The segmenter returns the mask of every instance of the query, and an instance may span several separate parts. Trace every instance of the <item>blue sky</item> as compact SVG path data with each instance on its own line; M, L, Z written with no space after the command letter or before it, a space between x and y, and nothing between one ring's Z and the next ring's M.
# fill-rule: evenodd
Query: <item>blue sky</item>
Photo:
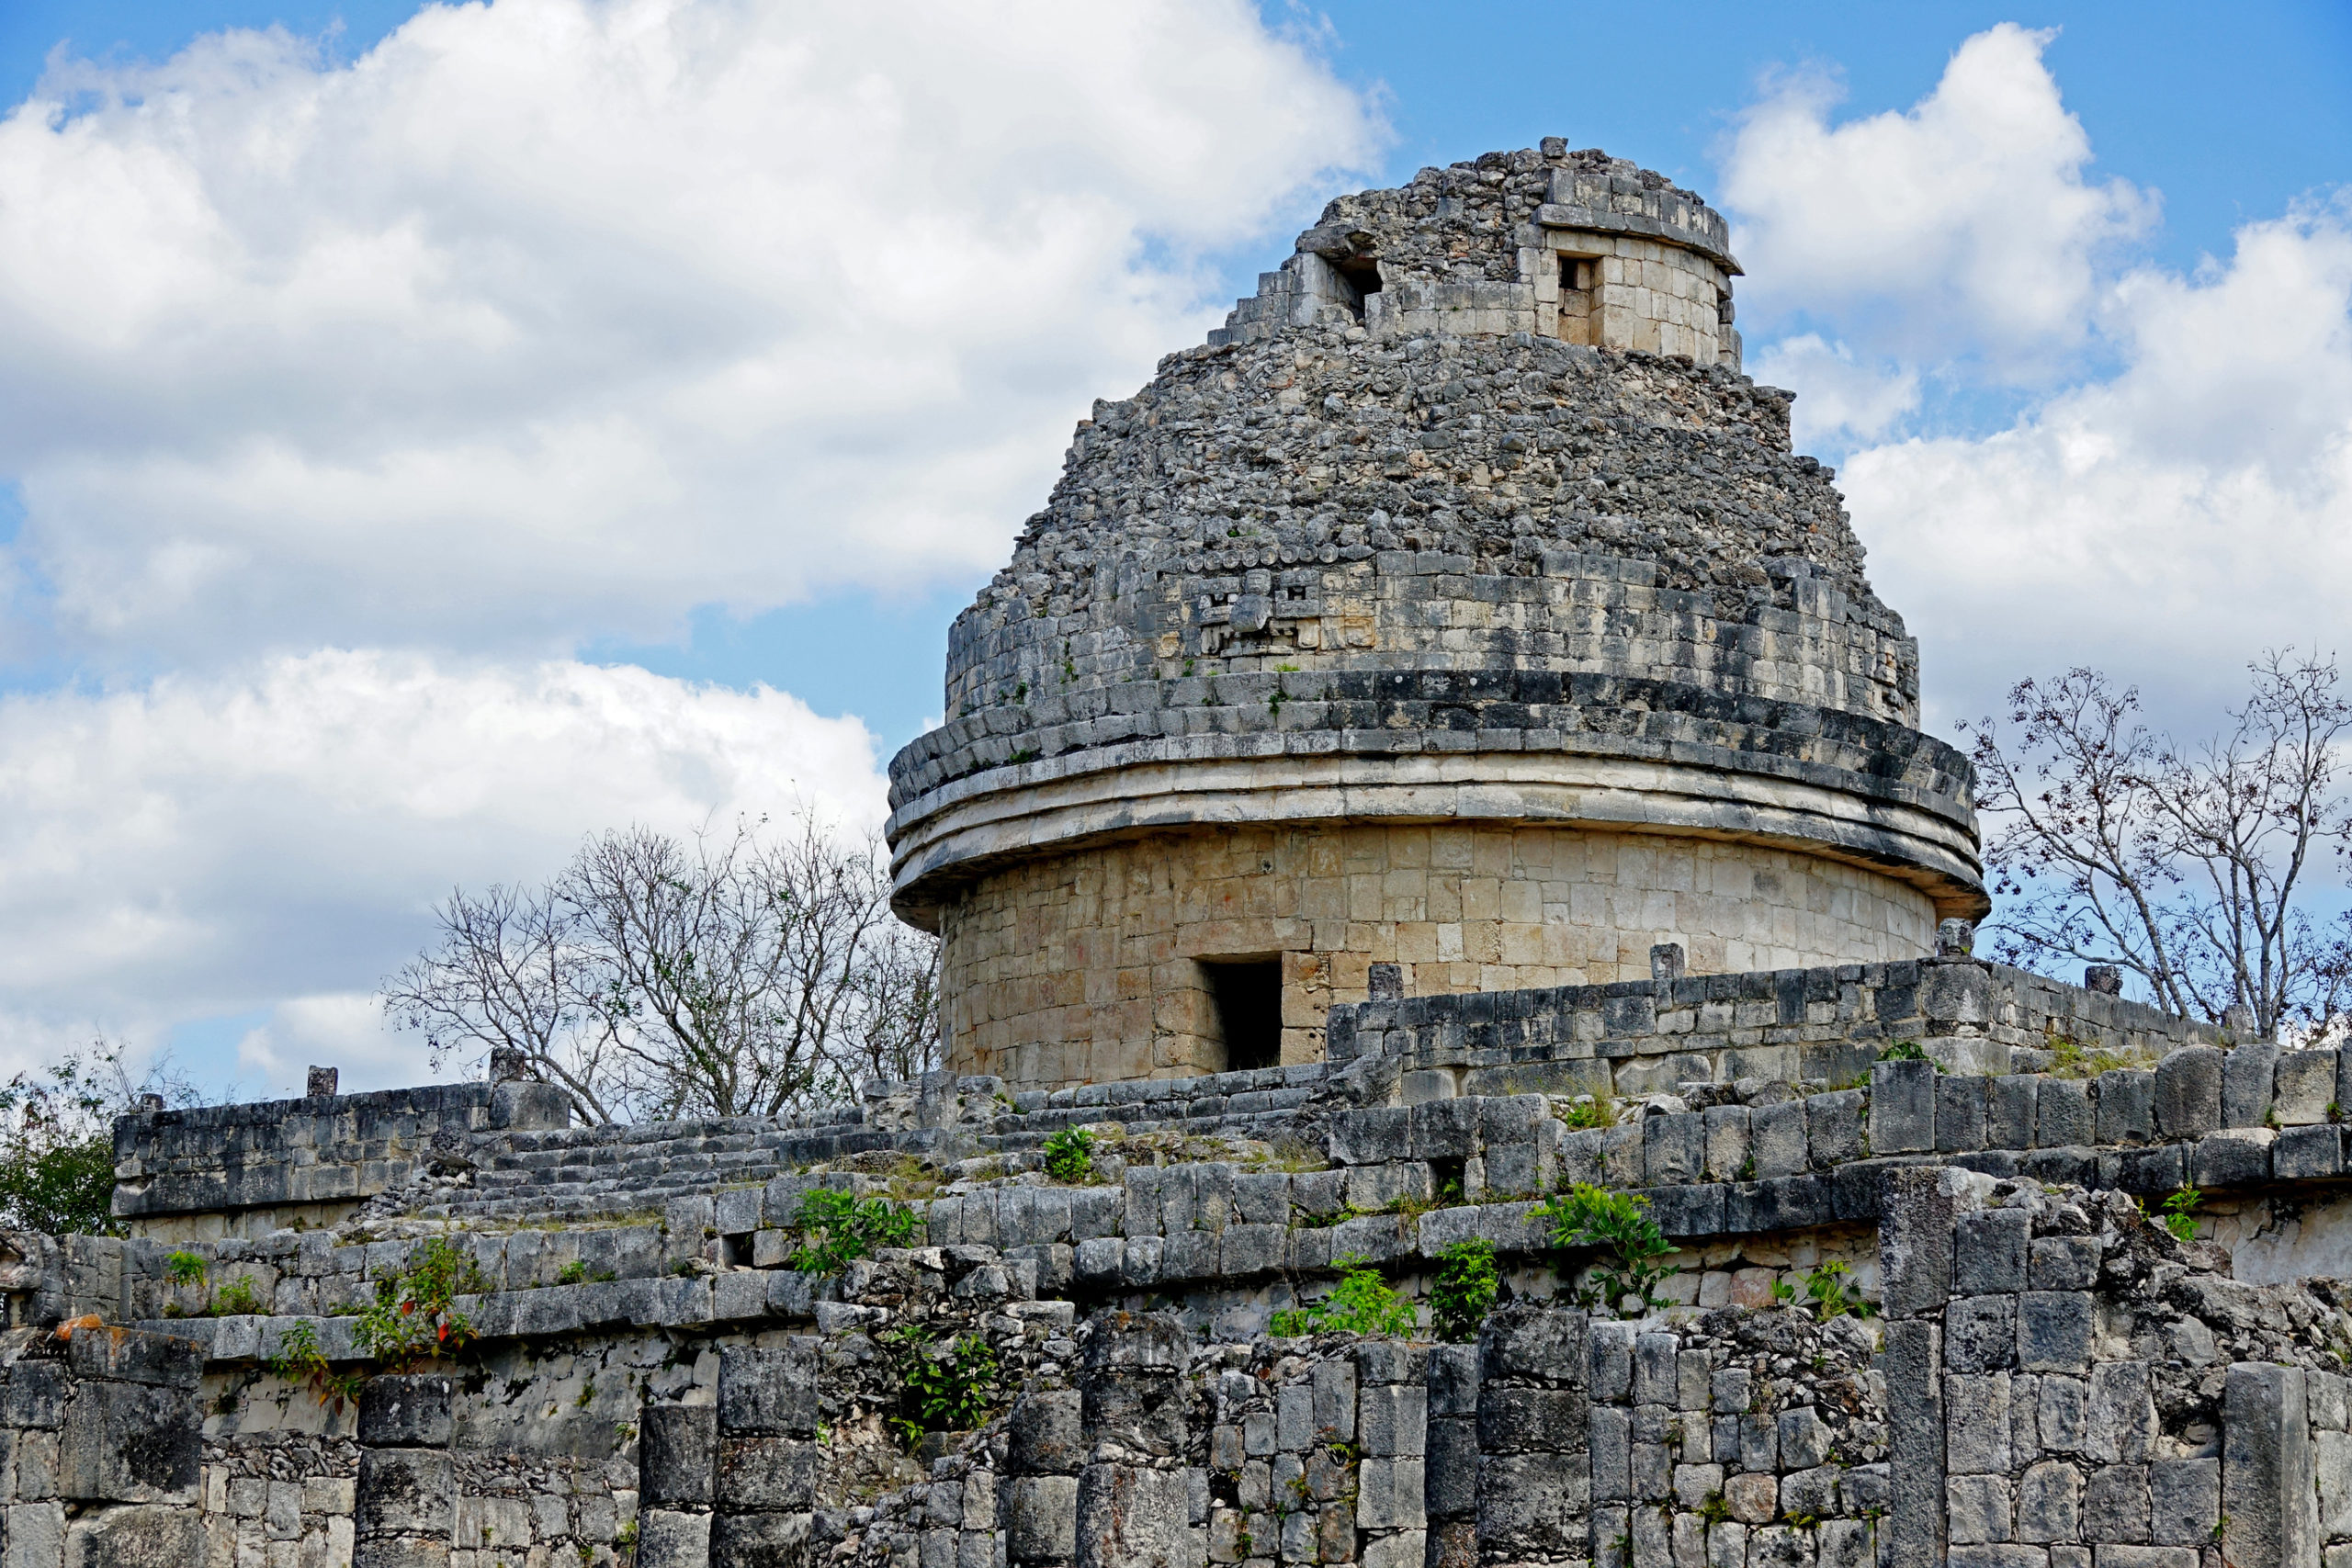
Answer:
M876 820L879 762L936 715L944 630L1048 487L1071 422L1202 332L1332 194L1554 133L1635 159L1700 190L1735 220L1750 370L1796 389L1799 443L1838 466L1880 589L1921 637L1931 725L1985 711L2017 676L2091 660L2139 683L2159 720L2202 728L2260 647L2336 636L2352 539L2352 10L2341 6L1690 6L1663 36L1646 16L1500 4L944 11L598 0L503 0L494 8L22 1L0 12L0 95L22 108L0 139L0 1051L26 1060L99 1030L267 1089L326 1055L371 1082L416 1077L415 1046L383 1035L370 997L451 883L543 875L581 831L634 818L674 827L797 794L853 826Z

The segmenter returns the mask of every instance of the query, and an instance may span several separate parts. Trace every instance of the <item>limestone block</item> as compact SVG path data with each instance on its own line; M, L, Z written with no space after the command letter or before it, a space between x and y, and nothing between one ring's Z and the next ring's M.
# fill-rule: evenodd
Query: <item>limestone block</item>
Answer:
M2272 1174L2278 1179L2312 1179L2335 1177L2343 1173L2343 1129L2338 1125L2324 1123L2317 1125L2293 1126L2283 1129L2271 1147Z
M2037 1092L2035 1145L2043 1149L2089 1145L2098 1141L2090 1085L2081 1080L2045 1078Z
M1752 1526L1768 1523L1779 1513L1779 1483L1776 1476L1769 1472L1747 1472L1731 1476L1724 1483L1724 1498L1732 1518L1741 1524Z
M196 1341L181 1337L111 1326L94 1332L76 1333L68 1345L68 1366L75 1378L119 1381L193 1390L201 1380L203 1350Z
M1587 1422L1585 1404L1581 1391L1497 1385L1483 1390L1477 1399L1476 1427L1480 1450L1492 1453L1558 1452L1563 1445L1563 1434ZM1614 1415L1604 1419L1594 1414L1595 1430L1606 1429L1611 1440L1623 1447L1622 1418Z
M1365 1459L1360 1466L1357 1524L1365 1529L1422 1529L1426 1521L1423 1501L1425 1476L1423 1461L1419 1458Z
M2041 1078L2033 1074L1999 1075L1987 1082L1985 1147L2021 1150L2034 1145L2036 1110Z
M1946 1480L1948 1540L1953 1547L2010 1540L2013 1532L2011 1486L2007 1475L1952 1475Z
M2157 1461L2147 1466L2151 1505L2150 1533L2153 1543L2160 1545L2201 1546L2210 1542L2219 1517L2221 1492L2221 1461L2213 1458ZM2326 1470L2323 1464L2321 1474L2323 1498L2326 1495Z
M1936 1148L1940 1151L1961 1152L1984 1148L1988 1079L1983 1077L1939 1074L1936 1080Z
M2155 1139L2155 1073L2149 1071L2113 1069L2101 1073L2097 1082L2097 1140L2101 1145L2142 1144Z
M1936 1145L1938 1075L1932 1063L1918 1061L1881 1061L1873 1066L1871 1096L1870 1145L1875 1155L1931 1151Z
M2173 1141L2187 1141L2203 1137L2222 1126L2224 1054L2213 1047L2199 1045L2183 1048L2165 1056L2156 1069L2156 1122L2163 1136Z
M2044 1461L2028 1467L2020 1480L2017 1495L2015 1536L2020 1540L2030 1542L2071 1542L2079 1539L2081 1477L2075 1467L2062 1461Z
M2236 1363L2227 1370L2222 1399L2223 1432L2221 1510L2228 1519L2222 1544L2230 1561L2240 1568L2310 1568L2318 1562L2320 1542L2316 1489L2311 1482L2313 1462L2302 1371L2264 1363Z
M646 1405L639 1416L639 1495L646 1507L670 1509L707 1508L712 1502L718 1443L718 1411L716 1406Z
M808 1340L773 1347L727 1347L721 1351L718 1404L720 1430L733 1434L813 1437L819 1416L815 1357Z
M106 1509L74 1519L66 1529L63 1543L63 1568L189 1568L200 1561L203 1538L201 1517L194 1507L146 1506ZM12 1538L8 1555L12 1567L18 1554Z
M769 1568L806 1561L811 1517L806 1513L720 1513L711 1517L709 1568Z
M1631 1423L1629 1413L1619 1407L1594 1405L1589 1408L1588 1425L1592 1495L1596 1501L1623 1502L1633 1495ZM1489 1394L1500 1393L1490 1388Z
M2028 1292L2018 1297L2017 1351L2018 1365L2028 1371L2081 1372L2090 1360L2096 1331L2096 1310L2093 1296L2082 1292Z
M441 1374L409 1375L380 1375L368 1379L362 1388L357 1413L357 1438L364 1447L447 1447L453 1432L451 1380Z
M2276 1068L2281 1053L2276 1044L2266 1043L2239 1043L2226 1053L2222 1096L2223 1126L2233 1128L2255 1128L2266 1125L2271 1107Z
M1533 1558L1555 1550L1581 1520L1591 1500L1581 1474L1573 1466L1564 1472L1555 1455L1486 1455L1479 1461L1477 1540L1484 1550L1510 1553L1514 1561Z
M710 1551L711 1516L706 1512L686 1513L664 1509L648 1509L639 1516L639 1530L635 1568L707 1568Z
M1945 1404L1947 1424L1946 1463L1948 1472L1954 1475L2005 1473L2011 1468L2011 1380L2007 1373L1970 1375L1951 1372L1945 1378Z
M2275 1067L2272 1114L2278 1126L2308 1126L2328 1122L2328 1107L2336 1103L2336 1082L2340 1063L2337 1050L2324 1049L2282 1051Z
M21 1360L8 1370L5 1384L0 1386L0 1426L16 1430L29 1428L53 1429L62 1425L70 1383L65 1365L56 1361Z
M2258 1127L2233 1126L2193 1145L2191 1179L2199 1187L2222 1187L2260 1183L2270 1177L2270 1151L2278 1135L2271 1129Z
M720 1437L716 1483L716 1504L723 1511L805 1511L812 1506L821 1453L813 1443L796 1438L726 1433ZM956 1513L960 1523L959 1497Z
M1871 1568L1877 1559L1872 1524L1861 1519L1827 1518L1817 1527L1817 1568Z
M60 1495L70 1499L130 1502L195 1502L201 1475L201 1420L194 1390L153 1384L83 1382L72 1392L59 1440L57 1485Z
M356 1496L355 1526L361 1538L403 1534L437 1535L446 1540L453 1524L453 1465L447 1451L390 1449L361 1450Z
M1746 1105L1710 1106L1702 1112L1705 1133L1705 1169L1709 1180L1721 1181L1736 1178L1750 1156L1749 1111Z
M2150 1493L2145 1464L2117 1464L2098 1467L2089 1472L2081 1505L2081 1529L2086 1540L2104 1543L2147 1544L2150 1528Z
M1643 1121L1645 1173L1645 1186L1658 1187L1698 1182L1705 1168L1705 1118L1697 1112L1645 1117Z
M2089 1289L2096 1281L2102 1248L2098 1237L2050 1236L2033 1239L2030 1249L2030 1283L2035 1291L2078 1291Z
M1809 1469L1826 1462L1834 1438L1811 1406L1801 1406L1781 1413L1777 1419L1777 1438L1780 1465L1788 1469Z
M1889 1323L1885 1331L1884 1364L1893 1457L1886 1540L1888 1568L1936 1568L1944 1556L1945 1425L1941 1396L1940 1325L1916 1316Z
M1970 1295L2022 1291L2026 1285L2028 1244L2030 1240L2030 1216L2023 1210L2007 1209L1962 1215L1957 1219L1953 1291Z
M1478 1348L1482 1379L1490 1383L1507 1381L1542 1382L1574 1387L1586 1386L1589 1355L1590 1382L1595 1399L1623 1398L1630 1386L1632 1345L1627 1325L1590 1325L1583 1313L1552 1311L1532 1303L1515 1303L1492 1313L1483 1326Z
M2092 1369L2088 1383L2084 1450L2091 1460L2105 1463L2143 1463L2148 1457L2150 1445L2158 1431L2145 1363L2129 1361L2101 1364Z
M1430 1416L1473 1416L1477 1412L1480 1381L1479 1351L1477 1346L1440 1344L1430 1348L1427 1374L1428 1411Z
M1950 1302L1943 1315L1943 1353L1945 1364L1956 1372L1993 1372L2011 1367L2016 1355L2017 1298L1998 1295L1961 1298Z

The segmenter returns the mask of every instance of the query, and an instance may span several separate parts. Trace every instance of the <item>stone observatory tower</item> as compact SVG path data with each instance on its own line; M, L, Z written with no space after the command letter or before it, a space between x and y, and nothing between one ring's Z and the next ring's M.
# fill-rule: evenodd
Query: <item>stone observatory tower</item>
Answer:
M950 1065L1034 1089L1320 1060L1328 1008L1365 998L1380 964L1415 993L1647 980L1655 944L1679 943L1694 973L1911 959L1931 950L1938 919L1984 911L1967 761L1918 730L1917 646L1871 589L1831 473L1790 449L1789 397L1741 374L1725 220L1658 175L1555 140L1336 200L1207 344L1167 356L1147 388L1081 422L1051 498L949 637L944 723L893 760L890 836L899 912L943 937Z

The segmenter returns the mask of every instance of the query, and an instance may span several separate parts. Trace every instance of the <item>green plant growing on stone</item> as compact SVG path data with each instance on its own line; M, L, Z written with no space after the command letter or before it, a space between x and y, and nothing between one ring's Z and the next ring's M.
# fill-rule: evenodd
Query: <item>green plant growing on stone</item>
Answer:
M879 1197L861 1200L836 1189L816 1188L805 1192L793 1224L800 1234L799 1244L787 1260L787 1266L805 1274L833 1274L878 1247L902 1246L911 1239L920 1219L910 1207Z
M2192 1185L2185 1185L2166 1197L2162 1205L2165 1229L2178 1242L2186 1244L2196 1239L2198 1223L2192 1214L2201 1201L2201 1191Z
M1882 1050L1877 1059L1881 1061L1924 1061L1928 1059L1921 1043L1917 1041L1905 1041L1895 1043Z
M1813 1300L1817 1319L1823 1322L1849 1314L1866 1318L1876 1314L1877 1305L1863 1297L1859 1287L1850 1281L1850 1267L1843 1261L1829 1260L1813 1269L1807 1276L1806 1293Z
M190 1286L202 1284L207 1278L208 1261L202 1255L186 1249L174 1251L164 1259L164 1274L167 1280L175 1286Z
M1614 1100L1605 1096L1582 1097L1572 1102L1560 1119L1564 1126L1573 1130L1600 1129L1616 1126L1618 1120Z
M1793 1303L1797 1297L1796 1288L1784 1280L1775 1279L1770 1285L1770 1296L1775 1303L1785 1305Z
M1403 1337L1411 1335L1417 1324L1412 1304L1401 1299L1363 1255L1352 1254L1333 1260L1341 1272L1340 1282L1329 1295L1303 1308L1283 1309L1273 1314L1270 1330L1277 1337L1293 1337L1322 1332L1338 1332L1377 1337Z
M271 1371L285 1381L303 1385L319 1404L334 1415L357 1401L362 1379L357 1373L336 1374L322 1351L311 1323L299 1319L281 1335L279 1350L266 1360Z
M1046 1140L1043 1150L1046 1173L1054 1180L1072 1184L1085 1182L1092 1173L1093 1134L1081 1127L1070 1127L1056 1132Z
M881 1337L894 1356L900 1387L899 1408L887 1421L904 1445L911 1450L927 1432L968 1430L984 1424L1001 1382L1001 1369L996 1351L978 1335L966 1335L944 1351L933 1344L927 1330L916 1324L906 1324Z
M1595 1262L1594 1272L1603 1292L1603 1303L1615 1312L1627 1296L1636 1297L1645 1308L1667 1304L1654 1294L1657 1285L1680 1270L1661 1261L1674 1251L1649 1212L1648 1200L1634 1194L1615 1192L1581 1181L1541 1207L1536 1213L1551 1228L1555 1245L1564 1247L1595 1247L1604 1249L1608 1258Z
M1442 1248L1429 1296L1433 1329L1441 1339L1459 1343L1475 1339L1500 1293L1493 1245L1481 1237L1454 1242Z
M1702 1500L1697 1511L1702 1519L1710 1526L1726 1523L1731 1517L1729 1506L1721 1489L1709 1494Z
M457 1354L477 1336L470 1323L453 1304L459 1294L484 1292L489 1285L470 1256L446 1237L433 1237L413 1249L403 1270L378 1280L375 1299L361 1314L354 1333L364 1352L394 1371L436 1356Z
M227 1315L243 1315L258 1314L264 1310L257 1291L251 1276L240 1276L220 1288L215 1292L212 1310L217 1314Z

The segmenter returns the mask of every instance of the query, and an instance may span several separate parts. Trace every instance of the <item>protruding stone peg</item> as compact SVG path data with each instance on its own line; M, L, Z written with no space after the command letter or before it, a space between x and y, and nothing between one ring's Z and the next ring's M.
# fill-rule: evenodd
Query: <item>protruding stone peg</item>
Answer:
M137 1101L138 1110L141 1112L160 1112L165 1108L164 1096L156 1092L146 1092L139 1095Z
M1376 1002L1399 1000L1403 995L1402 965L1393 963L1375 963L1369 965L1368 983L1370 999Z
M308 1067L307 1074L306 1095L311 1098L334 1097L338 1092L339 1069L330 1066L313 1066Z
M1965 959L1973 955L1975 929L1973 922L1956 918L1941 920L1937 929L1937 956L1940 959Z
M2223 1010L2221 1023L2240 1042L2249 1042L2256 1038L2257 1024L2255 1013L2250 1006L2240 1003L2232 1005Z
M1653 981L1662 983L1683 978L1687 971L1685 948L1679 943L1668 942L1653 945L1650 950L1650 962Z
M2086 967L2084 982L2085 988L2096 994L2116 996L2121 993L2121 971L2117 965L2090 965Z
M489 1080L493 1084L529 1079L532 1076L526 1053L516 1047L494 1047L489 1055Z

